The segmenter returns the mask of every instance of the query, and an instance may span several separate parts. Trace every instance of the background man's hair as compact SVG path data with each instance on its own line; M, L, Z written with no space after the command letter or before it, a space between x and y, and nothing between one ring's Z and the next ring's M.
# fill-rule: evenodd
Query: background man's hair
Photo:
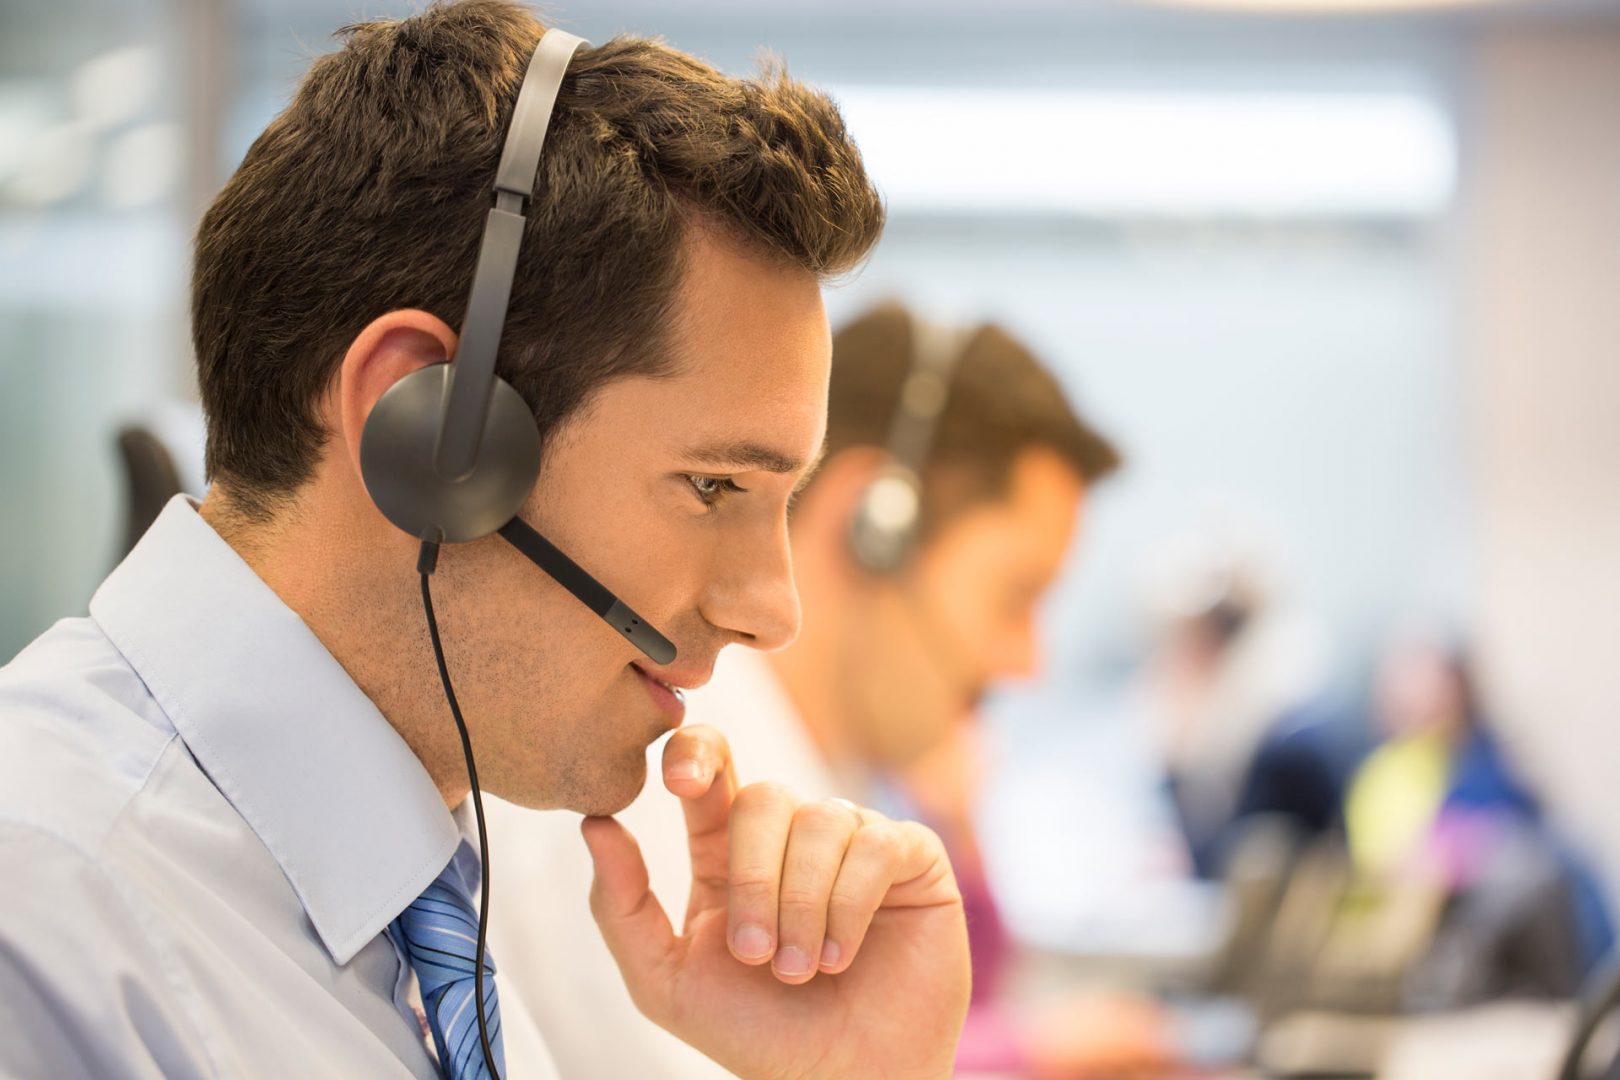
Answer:
M1081 419L1054 378L1025 346L996 324L984 324L968 335L952 377L951 388L924 471L924 512L920 530L925 538L955 515L977 503L1005 495L1015 461L1026 450L1045 447L1059 455L1090 485L1118 469L1122 458L1106 438ZM912 365L914 322L903 306L886 302L843 325L834 335L826 455L857 447L885 447L902 386Z
M191 325L208 428L207 471L248 518L266 519L309 476L326 435L315 409L349 343L370 321L392 309L421 308L460 328L498 159L517 89L542 27L525 8L500 0L435 4L407 20L360 23L340 31L345 47L315 60L290 104L261 134L202 220L196 240ZM671 374L668 337L687 230L704 227L756 257L825 277L853 270L878 240L885 212L833 102L769 64L755 80L734 79L656 41L623 37L578 52L560 92L538 175L498 368L534 409L544 440L603 383L623 376Z

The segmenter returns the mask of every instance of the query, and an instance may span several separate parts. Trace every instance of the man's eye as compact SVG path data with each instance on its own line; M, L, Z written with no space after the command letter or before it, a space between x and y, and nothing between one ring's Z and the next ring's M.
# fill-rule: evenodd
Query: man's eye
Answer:
M707 506L712 507L717 505L729 494L742 492L746 490L740 487L729 477L717 477L689 474L686 478L689 484L702 502Z

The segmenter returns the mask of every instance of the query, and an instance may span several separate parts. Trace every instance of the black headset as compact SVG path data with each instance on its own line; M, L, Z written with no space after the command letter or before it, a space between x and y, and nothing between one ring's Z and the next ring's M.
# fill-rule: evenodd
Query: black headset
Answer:
M516 515L539 478L540 438L535 417L519 393L494 372L539 160L562 77L582 39L554 29L545 32L530 62L517 99L496 176L494 203L487 216L460 340L452 363L429 365L399 380L381 396L367 419L361 439L361 473L371 498L390 522L427 544L467 542L498 533L659 665L674 661L676 646L582 568Z
M458 347L452 362L424 367L399 380L380 397L367 419L361 439L361 474L368 493L388 520L421 542L418 569L425 616L444 692L462 742L477 822L482 872L474 980L476 1019L488 1075L500 1080L485 1013L484 982L489 899L489 854L481 795L471 743L446 664L429 585L441 544L474 541L497 533L659 665L677 657L673 643L516 514L539 479L541 441L536 419L519 393L494 371L541 153L562 78L582 39L552 28L543 33L524 75L498 166L493 205L487 216Z
M851 553L858 566L874 574L892 574L904 566L916 544L922 516L923 476L957 372L978 329L944 325L907 313L910 363L889 423L887 460L861 494L848 536Z

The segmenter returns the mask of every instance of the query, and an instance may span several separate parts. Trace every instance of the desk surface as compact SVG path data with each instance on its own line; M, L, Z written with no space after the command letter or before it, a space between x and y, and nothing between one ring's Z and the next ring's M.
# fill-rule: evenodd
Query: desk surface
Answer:
M1277 1075L1306 1075L1333 1067L1375 1075L1380 1080L1437 1080L1459 1076L1474 1080L1552 1080L1574 1028L1575 1008L1569 1003L1503 1002L1452 1012L1402 1017L1370 1017L1318 1012L1300 1013L1277 1021L1261 1038L1260 1061Z
M1466 1011L1406 1019L1399 1023L1394 1039L1385 1056L1378 1080L1428 1080L1438 1077L1466 1077L1475 1080L1553 1080L1574 1030L1576 1015L1574 1005L1524 1002L1493 1004Z

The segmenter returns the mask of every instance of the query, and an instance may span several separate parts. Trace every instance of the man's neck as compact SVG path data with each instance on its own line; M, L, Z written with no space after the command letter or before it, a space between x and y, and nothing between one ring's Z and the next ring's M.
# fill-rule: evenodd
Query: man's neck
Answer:
M246 515L217 484L210 489L198 510L202 517L290 610L296 614L407 743L428 772L449 808L459 805L468 792L468 779L456 734L439 711L424 708L422 702L444 702L437 682L410 674L436 670L422 634L390 633L383 629L419 625L422 615L412 582L376 580L375 560L353 550L355 530L345 527L340 516L323 512L313 483L265 520Z

